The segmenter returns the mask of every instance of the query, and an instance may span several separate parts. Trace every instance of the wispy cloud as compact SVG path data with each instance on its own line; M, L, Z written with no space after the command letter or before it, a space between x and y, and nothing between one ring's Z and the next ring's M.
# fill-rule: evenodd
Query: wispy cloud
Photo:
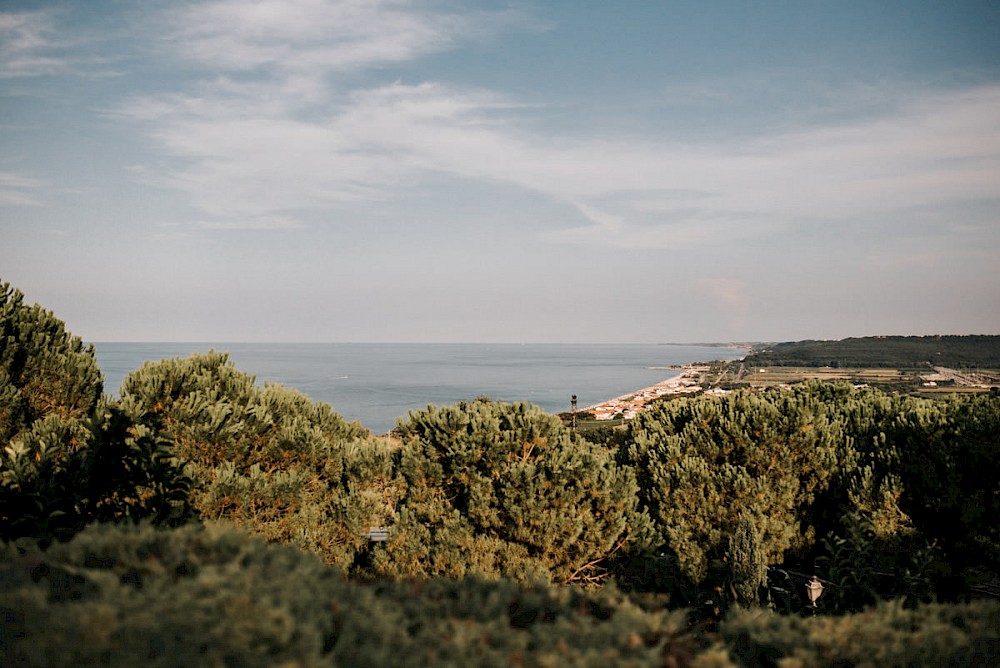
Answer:
M438 12L401 0L330 1L310 0L247 3L223 0L187 5L164 15L170 31L162 46L176 57L195 60L207 67L205 76L187 90L163 95L137 97L118 107L114 113L143 123L165 153L183 162L157 182L184 192L209 218L202 226L227 229L297 226L297 217L332 207L380 198L415 179L427 167L425 154L400 155L400 147L368 135L377 121L359 116L372 107L372 98L387 98L381 89L360 93L344 86L340 78L371 68L406 61L474 39L482 39L513 24L526 25L529 20L517 11L454 13ZM422 95L429 105L402 108L403 112L434 117L439 124L465 113L485 113L484 97L467 93L460 96ZM390 110L383 104L380 117ZM420 86L401 89L422 91Z
M9 172L0 172L0 205L19 206L37 206L41 203L34 195L34 190L41 186L41 182L36 179Z
M50 11L33 11L31 12L0 12L0 78L28 77L55 73L66 69L66 61L57 54L58 45Z
M114 67L121 64L122 55L106 51L101 53L102 48L109 43L119 45L127 39L127 31L118 24L116 19L91 26L74 14L74 7L68 3L50 8L32 11L8 12L0 11L0 79L25 79L47 76L71 75L93 79L119 76L122 72Z
M266 100L255 110L228 96L146 101L124 110L126 114L155 121L155 133L167 152L188 162L170 177L170 184L188 192L196 203L211 215L244 217L280 215L383 197L431 172L517 185L577 207L582 219L579 229L547 231L549 240L633 247L676 247L718 238L762 235L800 224L826 224L969 199L995 199L1000 172L1000 86L918 98L891 117L738 143L690 144L651 139L647 141L541 136L517 130L513 117L532 112L489 92L458 90L430 83L413 86L399 84L359 91L321 120L303 120L268 108Z
M200 223L198 227L206 229L226 230L230 229L241 230L285 230L301 228L302 224L293 219L276 216L266 216L239 220L231 220L227 221L211 220Z
M229 71L250 71L269 66L286 72L353 68L408 60L425 53L448 48L457 37L470 32L474 23L459 15L415 12L411 3L397 0L368 0L337 2L318 0L264 0L250 4L237 0L219 0L185 7L172 13L171 18L175 27L171 38L183 44L184 55Z
M194 86L168 95L138 97L116 109L120 115L141 123L176 165L160 182L187 194L213 227L232 228L295 225L326 209L404 195L429 174L515 185L577 209L581 223L573 228L539 230L548 241L614 247L672 248L735 238L758 237L800 225L835 225L845 221L892 219L915 207L936 207L957 201L995 199L1000 173L1000 85L945 92L893 90L894 104L871 105L872 90L864 90L864 118L830 112L828 123L793 132L774 132L744 140L684 141L663 137L574 136L536 129L535 109L498 93L434 83L373 85L347 75L443 50L491 30L489 15L434 12L401 0L326 2L318 0L243 2L220 0L170 10L170 35L163 45L210 68ZM527 22L522 15L504 14L506 23Z

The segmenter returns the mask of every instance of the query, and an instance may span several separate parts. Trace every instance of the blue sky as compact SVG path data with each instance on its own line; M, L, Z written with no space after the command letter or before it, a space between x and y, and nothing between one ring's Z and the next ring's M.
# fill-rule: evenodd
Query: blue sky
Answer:
M145 2L0 2L0 276L64 319L73 332L90 341L314 341L641 342L788 340L889 334L1000 333L1000 5L995 2L694 2L305 0Z

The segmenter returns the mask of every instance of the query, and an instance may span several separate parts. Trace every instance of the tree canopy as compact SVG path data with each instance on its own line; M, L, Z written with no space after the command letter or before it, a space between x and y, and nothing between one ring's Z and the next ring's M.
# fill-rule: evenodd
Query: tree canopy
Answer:
M406 484L394 536L387 545L380 567L389 572L414 575L477 573L518 577L545 576L560 582L600 579L604 573L604 558L622 548L644 528L644 517L636 511L636 484L631 469L617 465L611 452L573 436L561 421L528 404L496 402L484 399L449 407L431 407L411 414L396 430L402 444L399 454L399 470Z
M23 295L6 283L0 283L0 488L0 537L7 540L25 537L47 540L70 537L89 522L147 518L159 522L182 522L187 515L186 496L187 480L171 458L168 441L158 432L133 424L117 405L102 398L103 380L95 359L93 346L84 346L80 339L69 334L60 320L42 307L25 305Z

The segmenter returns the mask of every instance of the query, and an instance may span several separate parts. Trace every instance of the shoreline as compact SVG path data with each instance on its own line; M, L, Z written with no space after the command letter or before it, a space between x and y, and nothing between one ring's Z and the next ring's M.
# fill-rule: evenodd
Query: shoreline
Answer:
M626 419L631 419L642 410L652 401L659 398L699 392L703 389L700 383L702 376L710 367L706 364L687 364L680 367L682 373L651 386L584 408L581 412L589 412L594 414L596 420L609 420L619 415Z

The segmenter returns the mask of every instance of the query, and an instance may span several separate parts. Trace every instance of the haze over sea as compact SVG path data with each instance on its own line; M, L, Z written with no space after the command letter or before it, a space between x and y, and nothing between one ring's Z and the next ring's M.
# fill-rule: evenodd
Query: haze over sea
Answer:
M213 350L227 352L237 368L256 376L258 383L280 383L330 405L348 420L356 420L375 433L386 433L394 426L396 419L430 404L448 405L485 395L497 400L532 402L551 414L569 410L571 395L576 394L581 408L646 387L680 373L663 367L720 359L736 359L745 354L741 350L711 346L660 344L440 344L334 343L312 344L265 343L104 343L95 343L98 361L105 378L105 391L116 396L126 375L146 362Z

